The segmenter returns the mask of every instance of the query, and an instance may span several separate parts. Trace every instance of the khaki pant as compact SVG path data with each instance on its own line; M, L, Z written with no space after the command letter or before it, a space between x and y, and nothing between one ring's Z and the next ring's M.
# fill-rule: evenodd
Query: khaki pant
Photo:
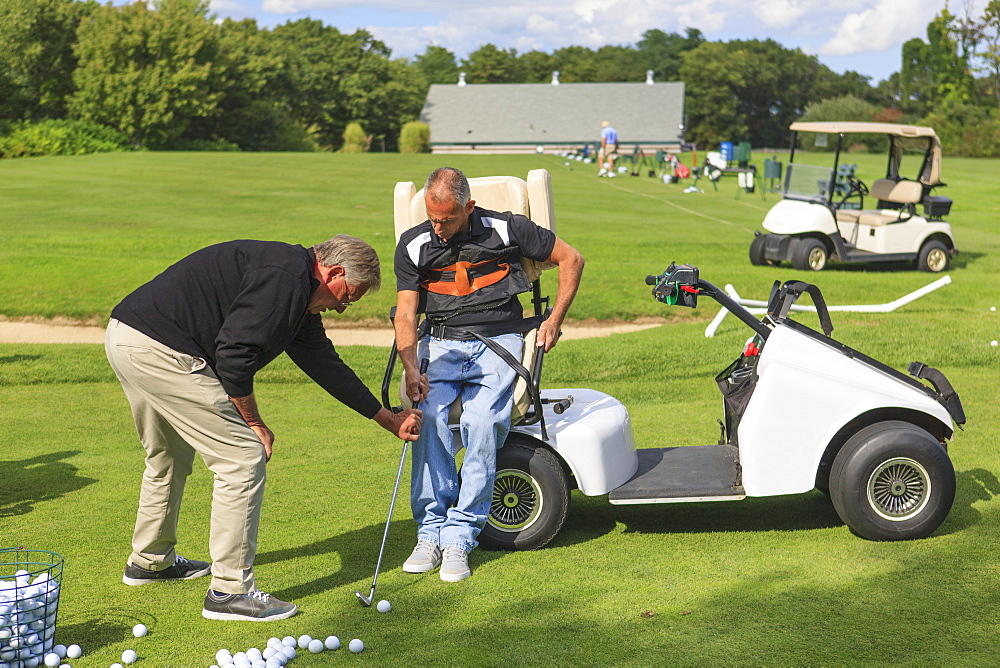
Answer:
M113 318L107 329L105 345L108 359L126 394L146 456L130 560L136 566L157 571L174 564L177 522L186 478L190 474L196 452L214 474L209 548L212 561L212 589L229 594L244 594L254 589L253 565L265 479L265 456L262 444L237 411L213 372L202 359L174 351Z

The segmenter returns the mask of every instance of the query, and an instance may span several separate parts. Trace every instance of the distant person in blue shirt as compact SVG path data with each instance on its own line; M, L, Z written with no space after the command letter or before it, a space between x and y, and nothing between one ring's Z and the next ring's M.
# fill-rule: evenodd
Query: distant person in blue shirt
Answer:
M600 167L599 176L615 177L615 172L614 166L618 155L618 136L616 130L612 127L608 121L603 121L601 133L601 146L598 153L598 160Z

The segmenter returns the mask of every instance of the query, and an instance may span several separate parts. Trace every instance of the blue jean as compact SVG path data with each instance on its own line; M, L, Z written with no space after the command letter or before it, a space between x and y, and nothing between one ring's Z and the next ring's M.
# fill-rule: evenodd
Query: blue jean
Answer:
M418 539L432 542L442 547L459 547L469 552L479 544L476 538L486 523L492 498L496 464L496 450L503 445L509 431L514 385L516 374L510 366L479 341L457 341L426 337L419 343L419 357L429 359L428 376L431 389L420 407L423 412L421 435L413 446L411 489L411 508L418 527ZM463 408L460 424L462 444L466 449L460 485L455 460L460 447L456 447L448 423L449 407L460 396ZM520 334L508 334L492 338L520 361L523 348L523 340Z

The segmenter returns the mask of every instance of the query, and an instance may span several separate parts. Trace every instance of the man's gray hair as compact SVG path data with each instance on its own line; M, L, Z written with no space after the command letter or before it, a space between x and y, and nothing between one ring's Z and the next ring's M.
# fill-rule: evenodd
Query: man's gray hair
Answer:
M377 292L381 284L381 276L379 259L374 249L362 239L344 234L340 234L328 240L312 247L320 264L327 267L338 265L344 267L346 283L356 287L366 287L369 294Z
M426 194L435 191L432 195L432 199L437 202L452 201L460 207L465 207L471 198L470 186L466 177L460 170L450 167L443 167L435 170L429 175L424 186ZM440 197L442 188L447 197Z

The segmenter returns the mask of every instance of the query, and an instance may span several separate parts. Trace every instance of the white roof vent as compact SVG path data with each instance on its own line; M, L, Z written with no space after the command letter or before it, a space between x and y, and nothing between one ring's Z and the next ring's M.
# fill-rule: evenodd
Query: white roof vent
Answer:
M653 77L654 75L654 70L651 70L651 69L646 71L646 82L645 80L646 85L653 85L654 83Z
M459 75L459 80L457 85L460 86L466 86L466 73L464 72L460 72Z
M552 79L551 84L555 86L559 85L559 76L560 72L558 71L553 71L552 74Z

